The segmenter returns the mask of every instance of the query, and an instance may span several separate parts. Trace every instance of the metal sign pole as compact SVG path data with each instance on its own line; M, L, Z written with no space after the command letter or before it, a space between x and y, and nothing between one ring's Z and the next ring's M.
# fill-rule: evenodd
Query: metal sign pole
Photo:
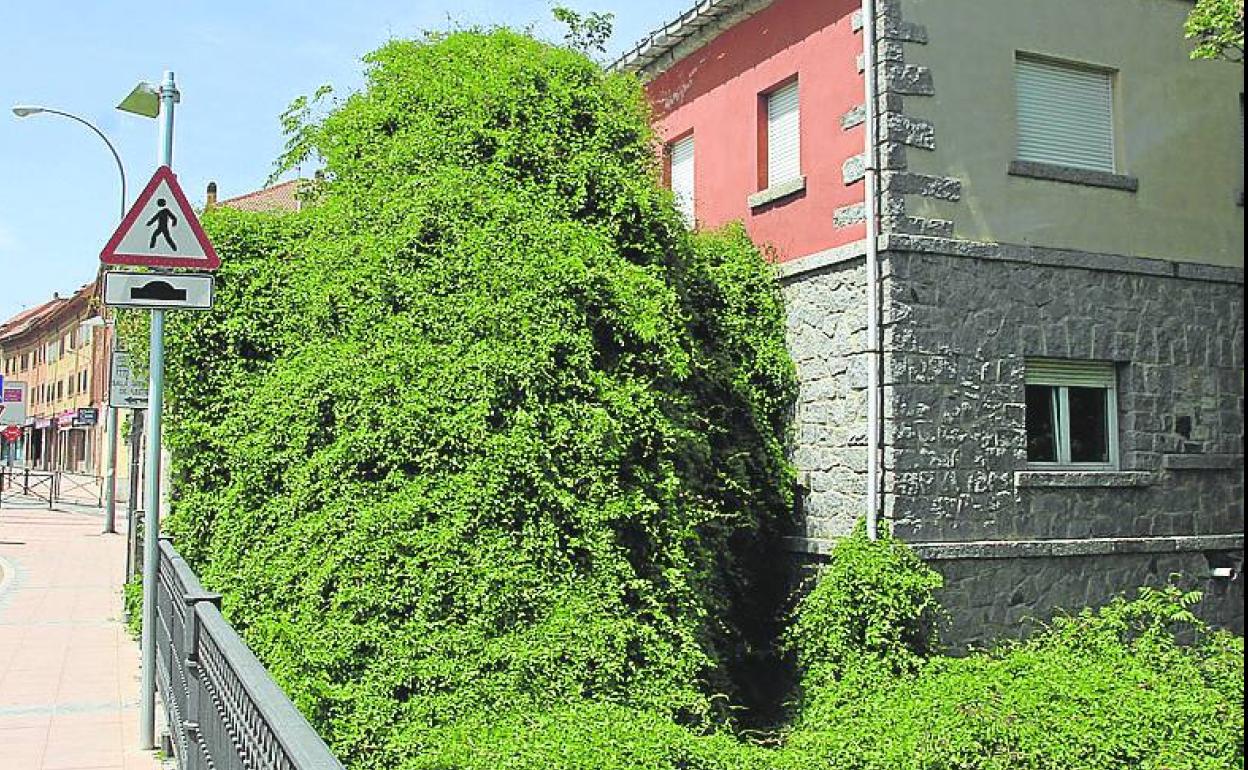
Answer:
M155 749L155 653L156 589L161 497L159 487L160 478L161 444L164 368L164 309L152 309L150 322L149 397L145 491L143 594L141 706L140 721L140 743L144 749ZM166 71L160 87L160 98L163 121L161 165L172 168L173 152L174 108L179 96L173 72Z
M106 393L104 403L106 426L106 467L103 479L105 499L105 513L103 533L112 534L116 532L115 520L116 514L116 468L118 420L119 415L117 409L108 404Z

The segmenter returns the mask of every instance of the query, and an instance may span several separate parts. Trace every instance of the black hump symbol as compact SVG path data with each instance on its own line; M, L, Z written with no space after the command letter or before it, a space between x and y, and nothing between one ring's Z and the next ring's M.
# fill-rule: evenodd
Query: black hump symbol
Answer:
M184 289L177 289L167 282L156 280L148 283L141 287L131 288L129 297L133 300L176 301L186 301L188 292Z

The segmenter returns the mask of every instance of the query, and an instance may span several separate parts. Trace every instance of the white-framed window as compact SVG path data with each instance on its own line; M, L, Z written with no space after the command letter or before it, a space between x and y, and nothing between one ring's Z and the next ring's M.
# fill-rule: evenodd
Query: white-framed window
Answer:
M1116 469L1118 465L1116 370L1113 363L1105 362L1044 359L1028 359L1025 364L1027 460L1033 466L1077 467L1095 469Z
M1116 169L1114 127L1114 75L1111 71L1050 61L1019 54L1015 62L1017 101L1017 159L1113 173Z
M675 198L676 205L688 226L692 227L695 222L696 203L695 190L695 147L693 134L689 134L671 143L669 147L669 173L671 189Z
M801 178L800 147L800 110L798 81L795 80L766 94L766 186L770 188Z

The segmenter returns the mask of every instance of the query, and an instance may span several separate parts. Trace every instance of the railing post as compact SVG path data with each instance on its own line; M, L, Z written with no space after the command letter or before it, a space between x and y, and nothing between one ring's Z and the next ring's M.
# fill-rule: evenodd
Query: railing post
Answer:
M202 603L208 603L220 609L222 596L218 593L203 591L185 594L183 598L186 606L186 622L184 628L184 658L183 662L187 683L187 704L183 727L188 756L183 758L182 770L199 770L204 766L199 730L200 701L202 689L200 682L200 668L198 652L199 630L198 605Z

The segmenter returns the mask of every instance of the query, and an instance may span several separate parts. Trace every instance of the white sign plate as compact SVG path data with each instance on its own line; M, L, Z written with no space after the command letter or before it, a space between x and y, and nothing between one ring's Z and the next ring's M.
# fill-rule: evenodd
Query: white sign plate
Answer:
M109 405L115 408L148 409L148 381L136 378L130 366L130 354L122 351L114 351L111 359Z
M0 426L9 425L22 425L27 418L27 383L6 380L0 375Z
M140 273L115 272L105 272L104 301L106 306L159 309L211 309L213 298L213 277L207 274Z

